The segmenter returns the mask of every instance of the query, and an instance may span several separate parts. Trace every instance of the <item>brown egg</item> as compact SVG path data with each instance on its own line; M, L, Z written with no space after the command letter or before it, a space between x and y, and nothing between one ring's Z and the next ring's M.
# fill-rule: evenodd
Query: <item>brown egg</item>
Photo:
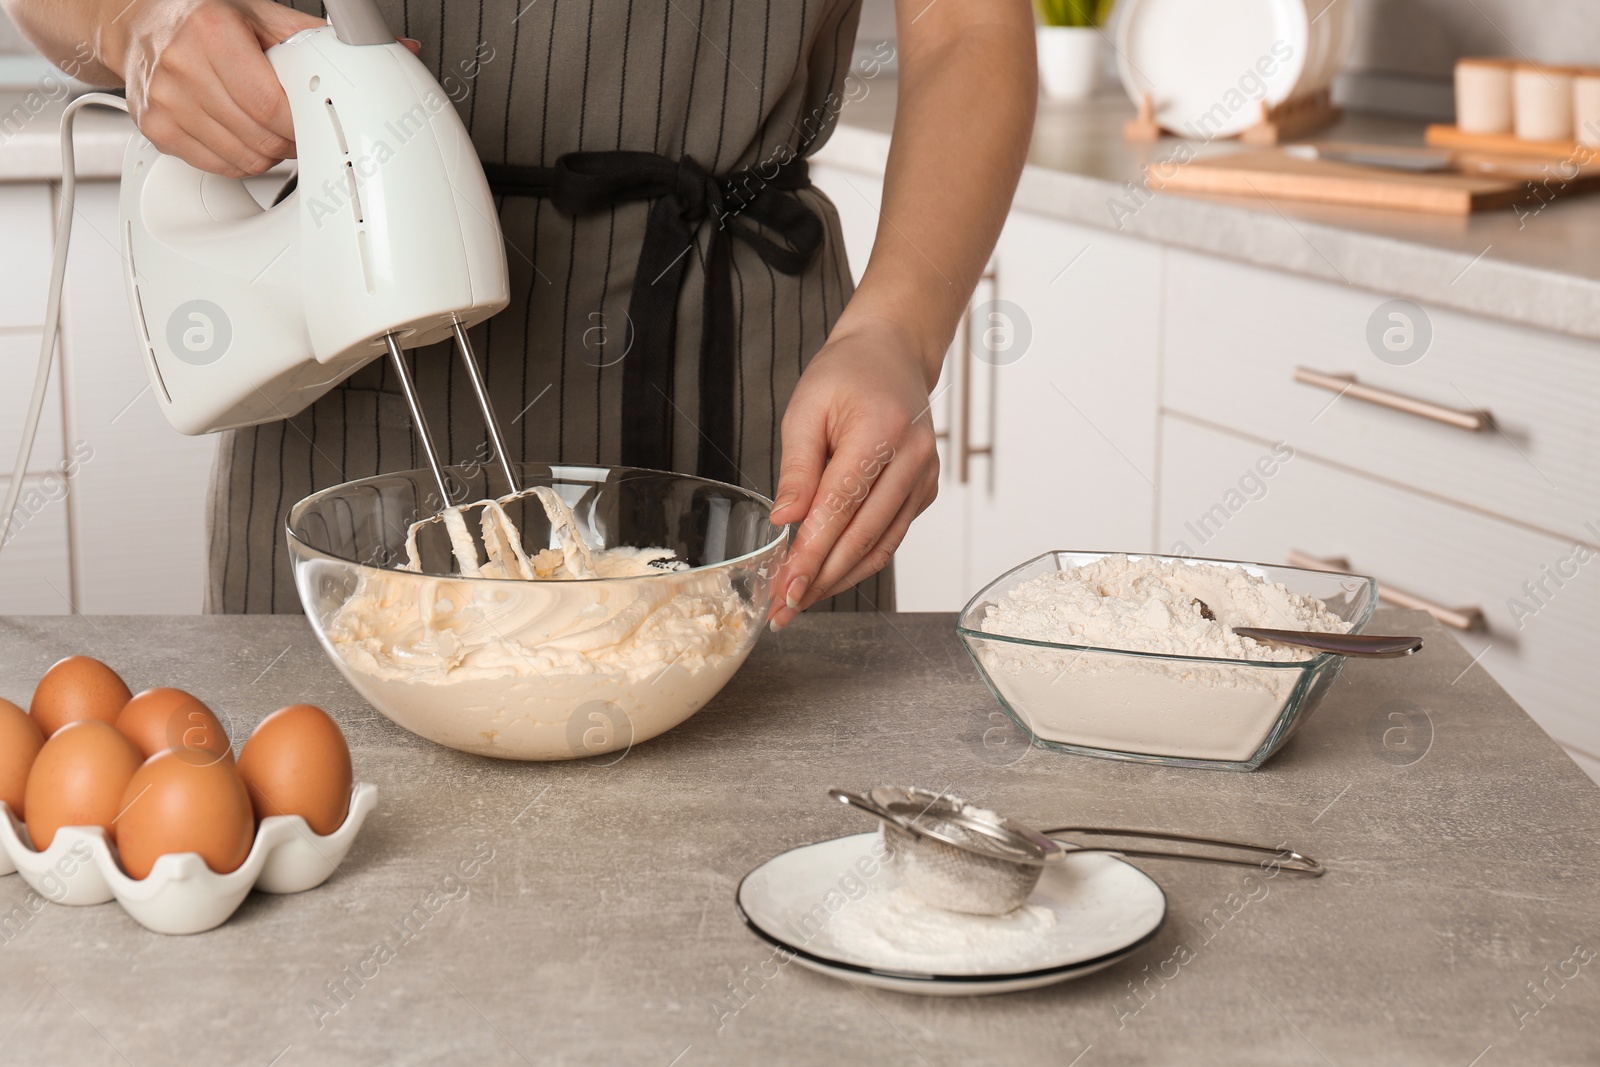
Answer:
M25 791L30 769L44 742L44 737L37 724L23 709L7 700L0 699L0 798L18 819L25 816Z
M33 762L25 793L26 824L34 846L39 852L49 847L58 829L65 826L99 826L110 830L121 808L123 793L142 760L135 746L107 722L92 720L70 723L49 737Z
M191 762L208 762L218 759L232 760L232 749L225 731L220 722L206 705L185 691L171 688L154 688L139 693L128 702L115 722L115 727L132 741L146 759L169 749L186 751Z
M69 723L85 720L98 720L113 724L131 696L128 686L110 667L95 659L83 656L72 656L57 662L42 676L33 696L30 712L46 738Z
M300 815L319 836L330 834L342 824L348 811L352 784L352 769L348 746L337 724L322 709L309 705L294 705L272 713L258 725L238 756L238 770L245 782L258 820L274 815Z
M232 761L194 762L184 757L194 750L167 750L148 759L130 779L122 796L122 813L116 824L115 839L122 867L134 880L147 877L159 856L176 853L197 853L214 873L225 874L236 870L249 855L255 828L250 799Z

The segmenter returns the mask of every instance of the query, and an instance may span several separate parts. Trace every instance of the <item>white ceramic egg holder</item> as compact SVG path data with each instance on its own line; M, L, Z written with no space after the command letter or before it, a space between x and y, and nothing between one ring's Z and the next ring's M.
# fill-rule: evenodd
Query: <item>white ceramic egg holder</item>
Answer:
M24 824L0 801L0 876L16 872L47 901L74 906L98 905L115 899L140 925L161 934L192 934L212 929L227 921L252 889L278 894L298 893L322 885L343 861L364 821L376 803L376 786L358 782L353 788L347 818L330 836L315 835L301 816L271 816L261 821L245 863L229 874L216 874L195 852L159 856L147 878L134 880L121 870L107 832L98 827L65 827L58 830L49 848L40 853L32 848Z

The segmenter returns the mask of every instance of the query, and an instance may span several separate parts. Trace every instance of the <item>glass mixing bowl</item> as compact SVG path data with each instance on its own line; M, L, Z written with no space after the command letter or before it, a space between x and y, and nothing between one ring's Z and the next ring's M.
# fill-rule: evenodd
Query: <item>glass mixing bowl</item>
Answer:
M594 549L623 546L668 549L683 568L627 578L534 581L452 577L450 546L441 523L429 524L418 535L423 574L404 570L408 525L437 511L437 489L429 471L416 470L351 481L308 496L288 513L288 544L300 599L323 647L351 685L387 718L417 735L458 750L507 759L558 760L624 750L680 724L713 697L742 665L764 626L786 533L769 524L770 500L742 488L704 479L631 467L517 465L518 487L551 486L572 507L584 539ZM529 555L558 545L540 502L531 496L506 506ZM447 469L453 501L475 501L507 492L497 472L470 465ZM467 521L477 535L476 511Z
M997 578L973 597L960 614L956 630L996 699L1038 747L1097 757L1198 768L1254 770L1276 752L1317 706L1344 665L1345 656L1306 651L1304 659L1287 662L1180 656L1021 639L983 631L988 608L1017 586L1046 573L1073 569L1113 553L1055 551L1036 557ZM1376 607L1378 587L1371 577L1235 561L1128 553L1132 559L1153 558L1240 568L1322 601L1330 612L1351 623L1350 633L1362 633Z

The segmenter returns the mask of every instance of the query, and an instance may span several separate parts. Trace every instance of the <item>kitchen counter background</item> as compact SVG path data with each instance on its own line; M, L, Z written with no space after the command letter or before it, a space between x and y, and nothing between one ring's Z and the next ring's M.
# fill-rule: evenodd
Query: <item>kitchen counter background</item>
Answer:
M1154 191L1145 183L1144 168L1180 166L1183 159L1241 150L1238 141L1188 142L1166 137L1152 145L1125 142L1121 126L1135 111L1120 90L1084 103L1041 103L1028 161L1013 206L1036 214L1437 305L1590 338L1600 335L1600 194L1562 198L1542 209L1532 193L1520 216L1510 207L1460 218L1269 199L1205 196ZM887 156L896 95L892 77L857 78L856 99L843 105L839 127L818 155L819 162L881 176ZM1355 115L1317 137L1330 140L1421 144L1422 125L1418 121Z
M1529 57L1560 64L1600 64L1600 33L1595 23L1593 0L1546 0L1534 5L1518 0L1336 0L1353 8L1356 32L1349 61L1333 85L1335 102L1448 122L1453 112L1452 73L1455 60L1462 55ZM869 54L877 42L895 40L894 0L864 0L858 40ZM1114 10L1107 30L1113 36L1118 13ZM1114 64L1108 54L1108 68L1114 81Z

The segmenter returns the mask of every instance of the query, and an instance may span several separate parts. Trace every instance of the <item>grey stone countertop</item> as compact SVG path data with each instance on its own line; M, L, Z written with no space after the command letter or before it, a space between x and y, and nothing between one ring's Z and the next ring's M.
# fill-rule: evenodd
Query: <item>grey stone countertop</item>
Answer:
M401 732L348 689L300 617L16 617L0 620L0 695L19 701L58 656L90 653L115 665L133 686L177 685L208 701L240 740L261 716L292 701L321 704L345 726L358 779L377 784L380 802L332 881L294 897L256 894L220 929L186 938L148 934L116 906L30 906L20 877L0 877L0 1060L10 1063L153 1064L757 1064L1292 1064L1519 1065L1600 1063L1600 977L1591 947L1600 947L1600 791L1443 630L1420 613L1382 612L1376 627L1426 635L1428 648L1409 660L1352 662L1317 713L1279 755L1255 774L1166 769L1019 748L957 639L949 615L810 615L762 643L723 693L683 726L624 755L564 764L516 764L459 754ZM1264 897L1244 897L1248 869L1141 860L1169 895L1169 919L1150 945L1105 972L1033 992L951 1001L870 990L784 964L739 921L734 888L749 869L787 848L869 828L861 815L827 799L824 789L883 783L945 787L1039 824L1133 825L1293 845L1327 863L1320 881L1282 876ZM395 928L432 893L438 908L403 942ZM366 967L379 941L392 945L392 959ZM1382 739L1406 713L1411 734Z
M1564 197L1556 181L1523 204L1459 217L1273 199L1149 191L1144 175L1148 165L1160 172L1189 158L1241 150L1239 141L1185 142L1168 136L1151 145L1125 142L1121 129L1135 109L1117 89L1083 103L1041 103L1026 168L1016 194L1017 210L1418 301L1589 338L1600 337L1600 194ZM817 162L882 175L895 111L896 81L886 74L852 83L836 130L817 155ZM1309 139L1390 144L1422 144L1424 123L1355 115Z

